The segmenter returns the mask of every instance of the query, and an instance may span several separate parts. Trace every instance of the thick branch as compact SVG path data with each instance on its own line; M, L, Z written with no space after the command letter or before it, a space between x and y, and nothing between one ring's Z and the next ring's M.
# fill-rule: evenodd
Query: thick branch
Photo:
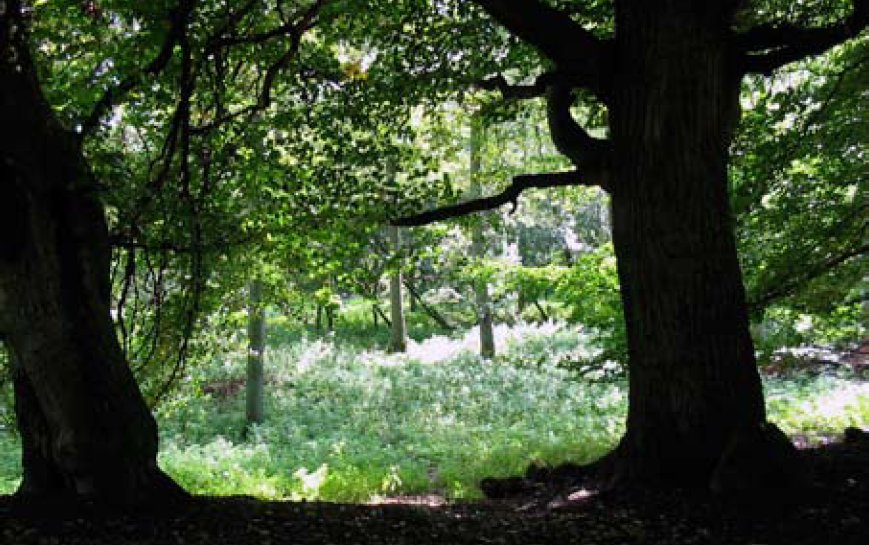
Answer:
M482 89L500 92L503 98L510 100L526 100L545 96L550 87L555 86L571 89L571 88L588 87L588 83L582 74L559 68L559 69L546 72L537 77L532 84L510 84L502 74L496 75L477 82L476 86Z
M515 211L519 195L527 189L565 186L584 185L590 186L599 185L592 176L584 178L576 171L565 172L521 175L514 178L510 186L497 195L475 199L461 203L432 210L415 215L400 218L392 221L392 225L404 227L427 225L439 221L497 208L505 204L511 203Z
M814 28L807 28L790 25L762 25L737 36L736 44L742 59L743 72L759 73L768 75L781 66L815 55L821 54L833 47L851 38L857 37L869 22L869 0L855 0L853 13L845 20L833 26Z
M586 87L602 98L608 95L609 80L608 71L604 69L612 52L611 41L601 40L573 20L567 13L549 6L539 0L473 0L515 36L534 47L555 63L563 74L569 74L575 86Z
M608 170L611 153L610 143L606 140L594 138L576 122L570 111L573 101L573 96L570 88L562 85L551 85L547 91L547 116L551 137L557 149L572 161L574 165L581 170L589 170L602 173ZM604 182L599 185L606 186Z
M477 85L482 88L499 91L504 98L510 100L521 100L547 96L547 118L551 136L556 148L581 170L589 169L596 172L604 173L608 170L612 151L609 140L592 137L572 116L571 109L574 99L572 91L573 83L571 76L559 71L544 73L531 85L512 85L501 75L488 78ZM601 186L606 186L606 182L599 182Z
M81 125L81 137L87 136L99 126L100 121L114 105L148 76L158 75L168 64L172 57L175 49L183 35L195 2L194 0L181 0L178 6L170 12L170 28L157 55L144 69L129 76L123 80L116 86L108 88Z
M569 15L538 0L473 0L514 35L538 49L551 60L561 65L569 65L598 57L602 48L602 43L591 33L571 19Z

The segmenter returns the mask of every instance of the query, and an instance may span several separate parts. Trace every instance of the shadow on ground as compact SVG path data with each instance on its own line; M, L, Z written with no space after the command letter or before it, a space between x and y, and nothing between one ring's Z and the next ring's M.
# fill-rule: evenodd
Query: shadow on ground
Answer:
M607 545L650 544L864 545L869 534L869 440L862 436L803 452L813 485L800 496L777 505L754 505L749 508L683 492L649 492L627 495L595 495L554 482L542 483L502 499L450 505L403 504L398 500L378 505L348 505L317 503L264 502L244 497L197 497L188 503L158 512L117 513L86 506L58 508L19 501L12 497L0 497L0 543L11 545L229 544L233 545L316 544L352 545L357 544L603 544Z

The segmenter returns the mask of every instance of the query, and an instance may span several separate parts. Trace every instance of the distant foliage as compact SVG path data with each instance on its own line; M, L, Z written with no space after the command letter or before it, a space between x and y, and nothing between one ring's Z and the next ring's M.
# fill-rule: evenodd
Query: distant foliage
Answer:
M527 301L548 301L556 306L555 317L584 326L591 336L592 344L600 348L592 360L599 364L609 361L624 364L627 356L626 335L622 310L616 261L611 244L606 244L593 251L580 254L570 266L551 265L542 267L513 267L506 273L505 288L519 293ZM590 363L586 360L576 362L577 366Z

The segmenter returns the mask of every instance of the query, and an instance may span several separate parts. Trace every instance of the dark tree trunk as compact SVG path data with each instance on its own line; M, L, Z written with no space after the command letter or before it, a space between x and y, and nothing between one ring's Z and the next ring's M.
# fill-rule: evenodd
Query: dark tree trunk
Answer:
M733 68L727 52L725 17L705 12L702 2L660 2L618 1L617 73L611 104L612 139L615 150L613 195L613 236L618 262L629 345L630 403L626 434L613 457L615 482L675 482L693 486L730 478L735 466L746 464L746 440L759 449L764 437L774 439L772 450L786 449L775 430L766 425L762 389L755 361L727 191L728 146L738 114L739 75ZM761 467L771 458L757 451L758 464L749 463L763 474L775 470ZM741 486L736 483L715 482L721 488Z
M96 193L98 188L87 167L76 137L61 127L44 99L25 48L9 37L10 19L18 5L12 1L0 21L0 185L0 335L6 339L14 372L16 411L22 444L23 478L18 494L60 498L68 496L127 503L145 503L184 493L156 466L157 428L124 359L111 321L109 272L110 248L103 210Z

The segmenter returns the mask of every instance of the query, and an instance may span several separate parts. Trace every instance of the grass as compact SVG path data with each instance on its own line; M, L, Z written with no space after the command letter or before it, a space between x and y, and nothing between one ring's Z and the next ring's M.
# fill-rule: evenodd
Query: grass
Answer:
M479 497L477 483L482 477L520 474L529 462L556 464L568 460L586 462L611 449L621 434L626 406L626 385L620 381L590 381L577 378L557 363L591 356L587 337L572 327L547 324L496 328L499 356L492 362L476 358L476 331L455 337L417 335L406 355L390 355L377 348L366 348L364 331L317 337L308 332L280 330L272 337L268 353L267 422L243 434L243 394L216 399L189 388L162 406L157 415L161 429L161 466L191 492L206 494L247 494L267 498L317 499L337 501L367 501L378 496L438 492L454 499ZM788 433L818 438L839 433L848 425L866 426L869 421L869 384L837 375L765 380L770 418ZM0 431L0 493L13 491L20 473L17 441L11 433ZM212 362L195 383L230 380L244 375L244 354L240 350Z

